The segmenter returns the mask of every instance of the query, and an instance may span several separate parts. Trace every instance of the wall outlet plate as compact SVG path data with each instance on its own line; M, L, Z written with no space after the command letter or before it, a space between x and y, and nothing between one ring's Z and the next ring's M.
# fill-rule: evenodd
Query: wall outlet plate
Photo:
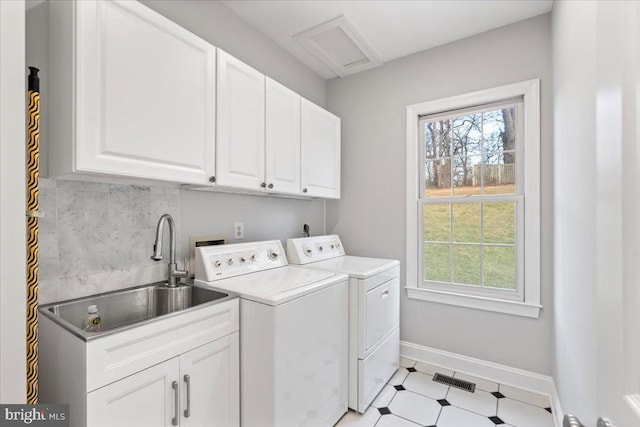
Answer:
M242 222L235 222L234 225L234 231L233 235L235 240L242 240L244 237L244 223Z

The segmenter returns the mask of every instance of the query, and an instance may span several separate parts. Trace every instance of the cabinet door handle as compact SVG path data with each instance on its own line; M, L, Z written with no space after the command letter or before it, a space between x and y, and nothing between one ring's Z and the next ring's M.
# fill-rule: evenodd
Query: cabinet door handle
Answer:
M272 189L274 186L271 182L268 186L269 189Z
M260 187L264 188L268 185L264 182L262 182L260 185Z
M172 388L174 391L174 416L172 419L172 425L174 426L178 426L179 401L178 390L179 384L178 386L178 381L173 381L172 384Z
M384 291L381 294L381 299L383 299L389 296L390 290L388 289Z
M307 193L308 191L307 187L306 189L305 187L302 191L304 192L302 193Z
M189 419L190 415L190 376L186 373L183 378L185 383L186 383L186 397L187 401L186 404L187 406L184 412L184 417Z

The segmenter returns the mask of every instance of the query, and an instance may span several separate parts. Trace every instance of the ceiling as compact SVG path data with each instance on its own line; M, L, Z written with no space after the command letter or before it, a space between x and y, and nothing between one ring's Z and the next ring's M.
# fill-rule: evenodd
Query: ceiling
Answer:
M553 0L398 0L394 1L344 0L225 0L224 4L326 80L339 75L334 68L311 53L303 44L296 40L294 36L333 19L343 16L373 52L384 62L477 34L551 11Z

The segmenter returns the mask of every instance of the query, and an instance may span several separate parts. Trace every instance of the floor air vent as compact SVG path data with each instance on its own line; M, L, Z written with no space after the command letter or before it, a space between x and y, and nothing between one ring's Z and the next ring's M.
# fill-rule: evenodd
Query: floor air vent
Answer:
M436 373L433 378L433 382L434 381L441 383L464 390L473 393L475 390L476 384L466 381L449 376L438 373Z

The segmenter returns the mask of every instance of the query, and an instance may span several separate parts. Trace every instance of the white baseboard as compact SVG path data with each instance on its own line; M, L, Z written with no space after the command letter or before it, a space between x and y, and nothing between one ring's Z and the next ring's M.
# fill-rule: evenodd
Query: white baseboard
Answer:
M482 360L454 353L428 347L404 341L400 341L400 352L401 356L415 360L437 365L474 376L485 378L504 384L549 396L551 401L555 420L558 427L562 426L562 411L553 377L521 369Z

